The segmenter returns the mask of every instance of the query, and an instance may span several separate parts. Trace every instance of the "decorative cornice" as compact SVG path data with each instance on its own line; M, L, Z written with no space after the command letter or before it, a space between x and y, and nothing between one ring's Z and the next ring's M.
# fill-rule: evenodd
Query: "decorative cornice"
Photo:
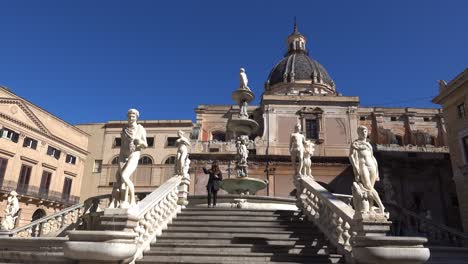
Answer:
M1 98L0 100L0 104L14 104L18 106L19 106L32 122L45 134L50 134L49 130L46 127L37 117L20 99L6 98Z
M58 167L51 165L50 165L46 163L42 163L42 166L49 169L56 170Z
M0 149L0 154L2 154L12 157L16 156L15 155L15 153L11 152L6 150Z
M36 160L32 159L25 156L20 156L20 159L27 162L34 164L36 164L39 162Z

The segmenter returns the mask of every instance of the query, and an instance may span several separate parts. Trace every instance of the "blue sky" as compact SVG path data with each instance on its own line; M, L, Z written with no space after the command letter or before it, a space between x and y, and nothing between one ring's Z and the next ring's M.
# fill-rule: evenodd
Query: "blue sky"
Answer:
M90 1L43 1L0 1L0 84L72 124L124 119L127 108L134 107L140 110L142 119L195 119L194 108L200 104L231 104L230 94L238 85L238 69L245 66L257 104L270 70L283 56L286 50L285 40L292 30L294 15L298 18L299 31L308 38L307 46L312 57L324 65L343 95L359 96L363 106L387 106L436 107L429 99L437 94L437 79L450 80L468 66L467 1L340 1L336 0L320 1Z

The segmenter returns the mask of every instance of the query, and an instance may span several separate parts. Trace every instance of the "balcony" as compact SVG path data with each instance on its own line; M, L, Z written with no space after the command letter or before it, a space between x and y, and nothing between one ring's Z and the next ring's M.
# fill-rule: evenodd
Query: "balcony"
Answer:
M39 187L26 184L22 184L15 181L11 181L5 180L0 179L0 192L8 193L12 191L16 191L20 196L39 200L46 201L63 204L63 205L68 206L79 202L79 197L71 195L70 196L66 195L62 195L62 192L51 191L47 189L37 188Z

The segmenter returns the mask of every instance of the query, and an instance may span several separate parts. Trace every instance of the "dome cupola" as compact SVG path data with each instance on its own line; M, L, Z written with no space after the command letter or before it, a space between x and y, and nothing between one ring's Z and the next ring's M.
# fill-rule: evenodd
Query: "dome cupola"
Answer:
M334 82L325 69L319 62L311 58L306 47L306 37L299 32L296 21L295 20L293 33L289 35L286 41L287 47L287 52L285 56L271 71L265 86L265 93L270 94L299 94L322 95L337 95Z

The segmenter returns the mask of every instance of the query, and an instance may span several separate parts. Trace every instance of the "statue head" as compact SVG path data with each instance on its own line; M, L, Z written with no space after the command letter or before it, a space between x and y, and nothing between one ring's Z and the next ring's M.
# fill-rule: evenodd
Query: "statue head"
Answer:
M299 132L301 130L301 126L298 122L295 126L295 132Z
M184 133L185 134L182 130L178 130L177 134L179 137L183 137Z
M129 123L136 122L138 120L139 116L139 111L135 109L129 109L127 113L128 121Z
M245 69L244 68L240 68L240 72L243 73L245 73Z
M368 128L366 126L362 126L362 125L358 127L357 132L359 139L366 139L368 134Z
M16 197L18 195L16 191L12 191L8 194L11 196Z

